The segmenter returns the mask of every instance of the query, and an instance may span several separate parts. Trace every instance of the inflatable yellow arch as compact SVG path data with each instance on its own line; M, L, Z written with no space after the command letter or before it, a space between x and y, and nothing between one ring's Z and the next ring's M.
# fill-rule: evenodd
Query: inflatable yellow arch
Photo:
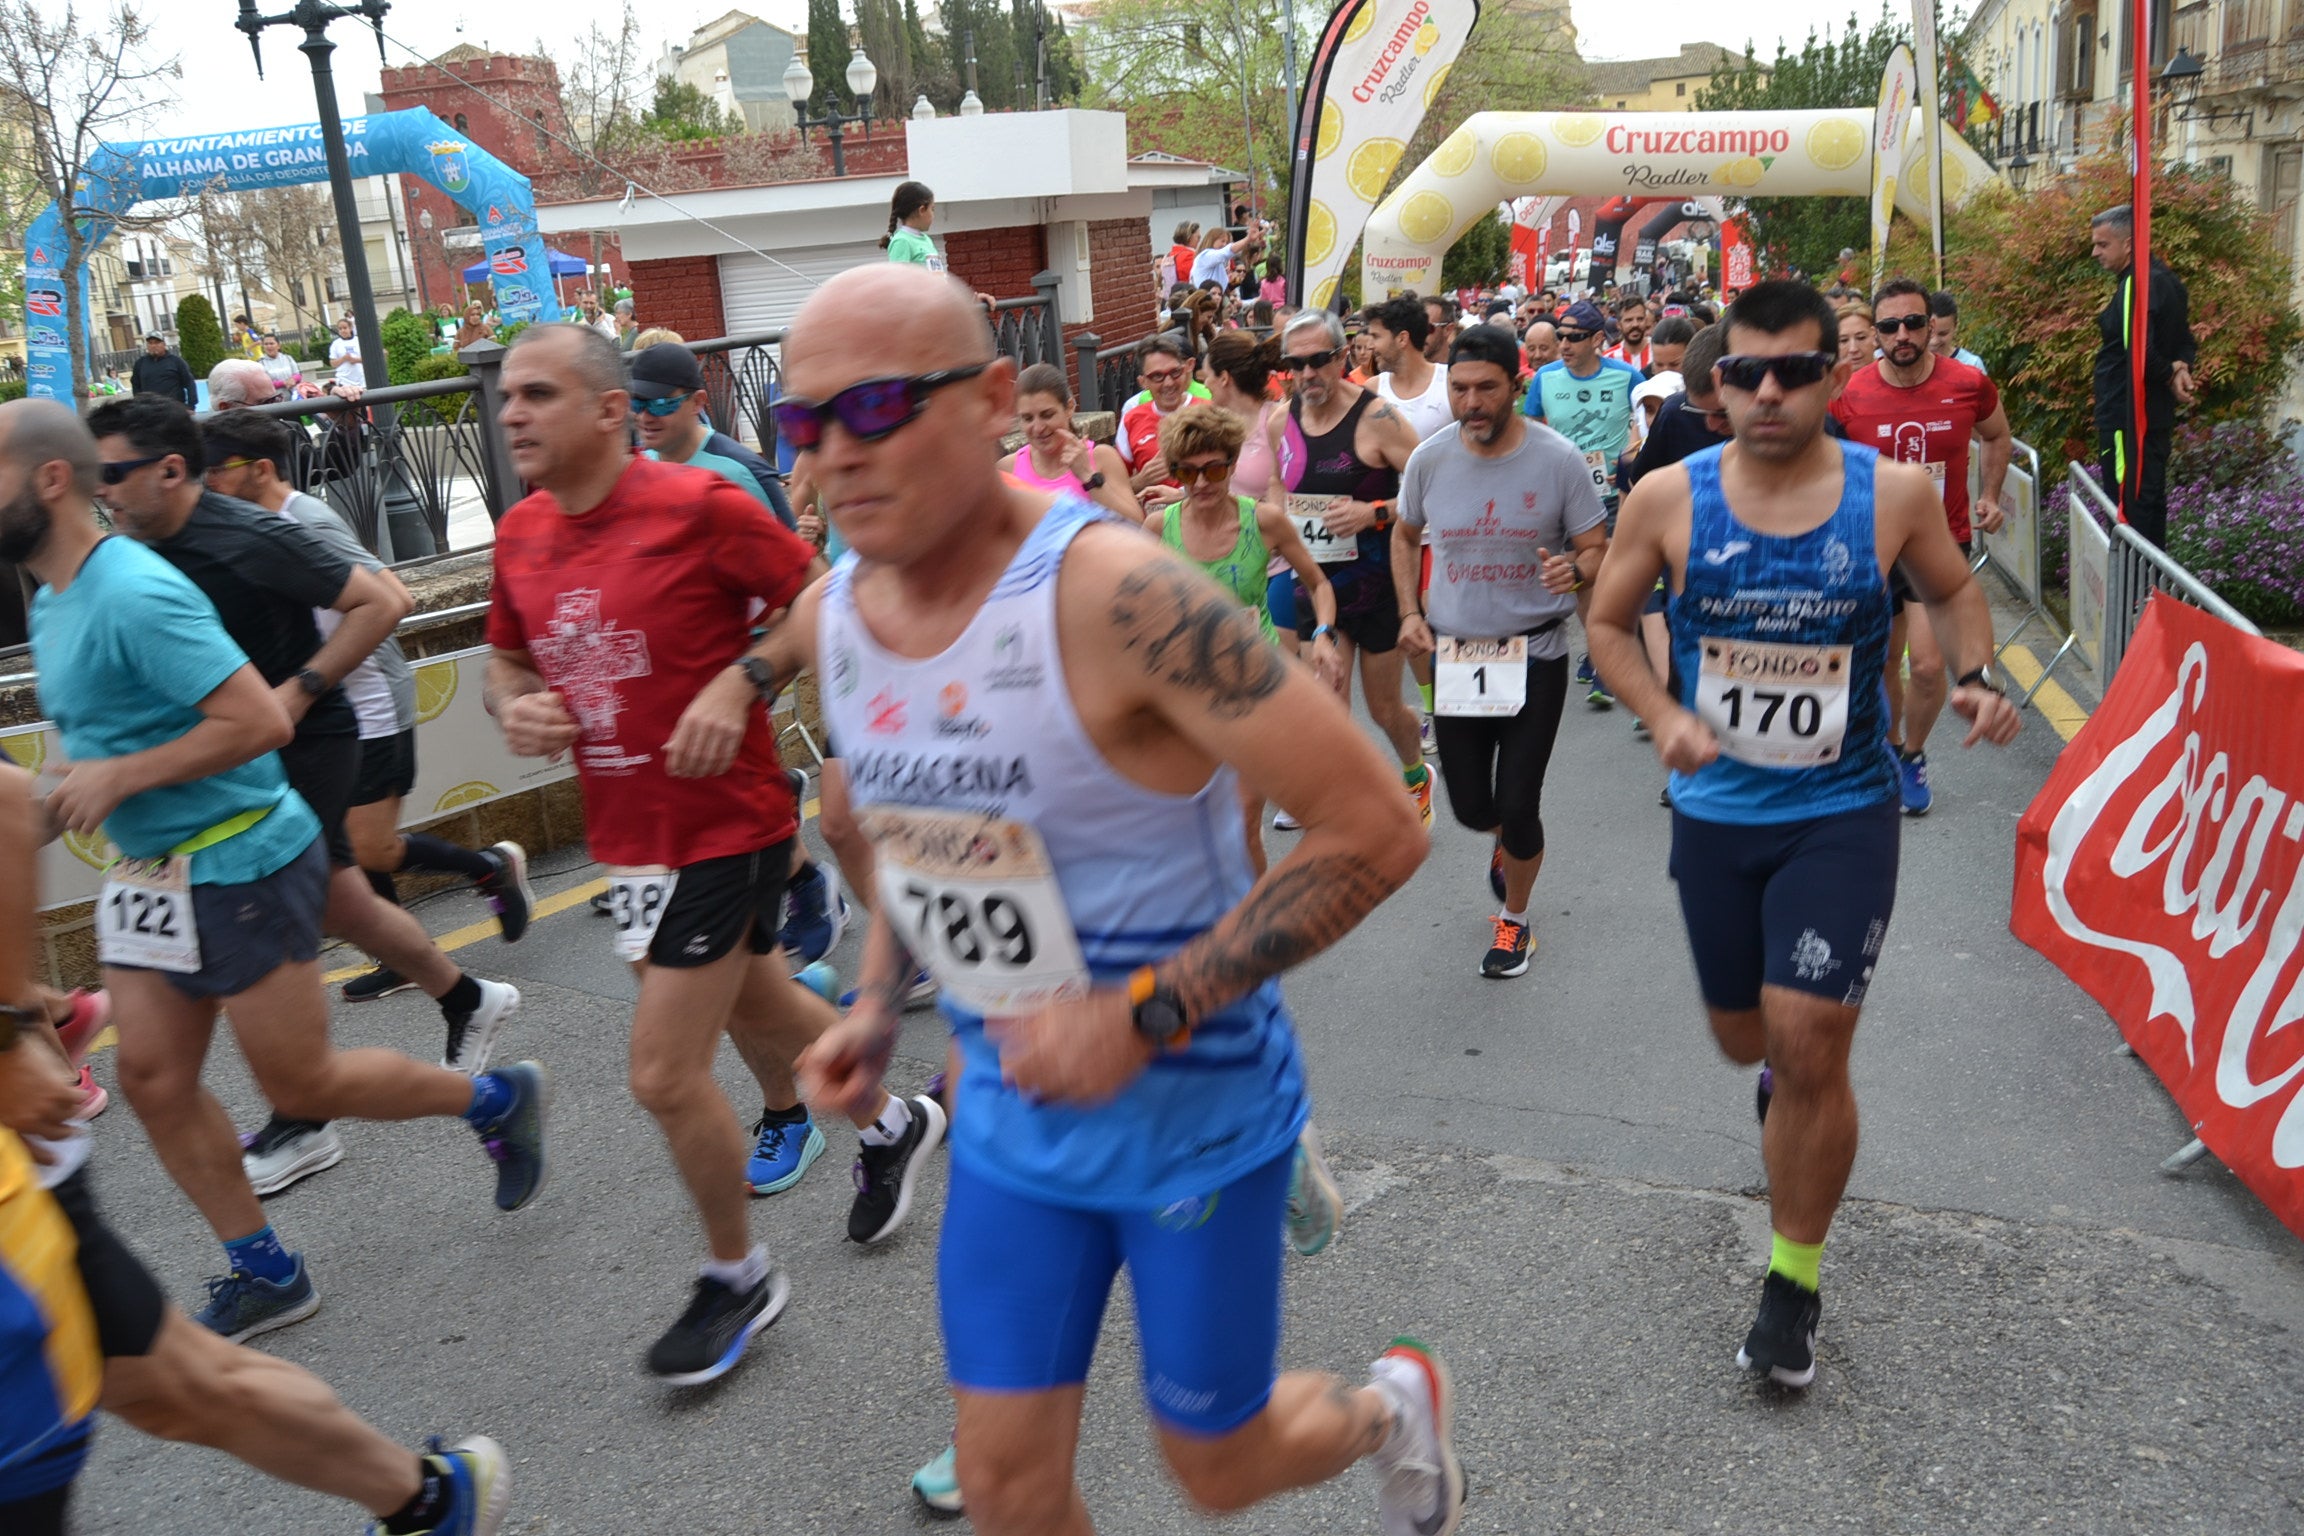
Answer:
M1480 219L1495 216L1500 203L1531 195L1697 197L1870 196L1873 188L1872 108L1671 114L1656 113L1482 112L1469 118L1375 208L1365 229L1361 289L1368 296L1401 290L1429 291L1436 285L1443 253ZM1944 207L1954 209L1997 175L1957 134L1944 135ZM1896 188L1896 206L1925 227L1928 222L1922 134L1916 113L1907 124ZM1308 300L1323 308L1333 297L1332 278Z

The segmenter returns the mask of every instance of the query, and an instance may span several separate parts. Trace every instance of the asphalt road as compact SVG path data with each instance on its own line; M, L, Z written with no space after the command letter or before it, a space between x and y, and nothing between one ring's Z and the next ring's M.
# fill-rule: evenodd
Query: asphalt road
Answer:
M2187 1137L2181 1116L2090 1000L2006 932L2013 826L2060 745L2036 715L2006 753L1938 748L1936 813L1906 826L1900 905L1855 1051L1865 1144L1826 1257L1821 1377L1804 1396L1749 1383L1733 1365L1766 1259L1767 1225L1749 1076L1719 1059L1703 1026L1665 866L1658 769L1623 715L1572 704L1552 771L1534 967L1518 981L1484 981L1486 847L1441 816L1428 865L1358 933L1289 980L1325 1133L1352 1209L1335 1246L1290 1268L1286 1362L1358 1374L1394 1331L1417 1332L1451 1358L1472 1492L1466 1532L2279 1532L2304 1530L2304 1250L2212 1161L2170 1180L2155 1165ZM327 1301L314 1319L260 1343L315 1370L396 1438L486 1430L512 1452L515 1532L884 1533L925 1528L905 1481L947 1433L931 1287L941 1172L907 1232L873 1252L844 1242L846 1136L796 1190L754 1206L758 1227L795 1281L792 1308L739 1372L711 1389L668 1394L640 1377L639 1355L684 1301L698 1242L659 1138L623 1087L629 980L582 905L541 921L516 949L483 940L460 958L525 992L507 1049L547 1060L557 1078L552 1186L528 1212L496 1214L487 1168L460 1125L347 1125L345 1163L271 1202L283 1237L304 1249ZM357 1511L109 1425L82 1483L81 1525L92 1534L356 1530ZM1101 1532L1167 1534L1197 1527L1163 1478L1138 1406L1130 1314L1115 1298L1093 1384L1079 1471ZM219 1255L121 1107L99 1122L98 1185L109 1215L189 1308ZM1255 1535L1375 1531L1371 1477L1360 1472L1226 1523ZM338 1041L437 1050L437 1015L415 994L337 1011ZM908 1029L893 1081L916 1090L942 1058L942 1029L924 1013ZM211 1076L244 1126L261 1115L235 1054L220 1043ZM480 908L460 894L421 909L436 931L471 923ZM571 853L544 893L593 878ZM743 1070L725 1050L720 1072L742 1106Z

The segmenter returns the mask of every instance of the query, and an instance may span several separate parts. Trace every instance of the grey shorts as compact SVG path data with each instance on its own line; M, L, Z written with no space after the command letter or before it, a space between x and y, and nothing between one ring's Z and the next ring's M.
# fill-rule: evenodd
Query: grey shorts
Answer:
M317 837L297 858L270 875L249 883L195 885L192 889L194 919L199 937L203 968L195 973L160 972L178 991L199 1000L229 998L250 990L283 965L314 960L320 951L322 922L331 870L324 840Z

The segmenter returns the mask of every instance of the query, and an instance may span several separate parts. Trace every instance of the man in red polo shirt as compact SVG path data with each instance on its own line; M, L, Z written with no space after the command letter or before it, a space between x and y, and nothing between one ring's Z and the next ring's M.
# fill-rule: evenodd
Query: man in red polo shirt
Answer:
M1928 292L1916 282L1898 277L1878 290L1873 305L1881 356L1855 373L1830 409L1851 440L1899 461L1922 465L1936 485L1954 538L1966 554L1971 548L1972 526L1993 533L2002 523L1999 502L2014 443L1996 387L1984 371L1928 351ZM1947 699L1945 658L1928 621L1912 622L1923 606L1898 570L1889 581L1895 608L1886 673L1892 745L1896 746L1904 814L1923 815L1933 806L1924 744ZM1979 493L1971 515L1968 480L1971 435L1984 443ZM1899 661L1909 644L1910 683L1901 682Z
M487 701L515 754L573 754L584 791L590 853L609 868L618 951L639 973L629 1068L634 1096L658 1121L702 1220L710 1252L688 1309L650 1351L647 1369L670 1385L694 1385L724 1375L785 1306L789 1283L748 1236L746 1135L711 1071L721 1033L733 1037L771 1106L797 1103L790 1064L836 1017L829 1005L793 980L778 950L784 892L799 829L792 792L778 762L757 666L744 664L755 602L780 611L801 591L813 551L754 498L712 471L633 456L623 361L613 342L586 327L552 323L523 332L504 362L501 422L517 473L536 490L504 514L495 541ZM906 1103L884 1095L860 1121L864 1174L849 1224L852 1238L878 1242L902 1222L918 1168L942 1136L942 1111L925 1096Z

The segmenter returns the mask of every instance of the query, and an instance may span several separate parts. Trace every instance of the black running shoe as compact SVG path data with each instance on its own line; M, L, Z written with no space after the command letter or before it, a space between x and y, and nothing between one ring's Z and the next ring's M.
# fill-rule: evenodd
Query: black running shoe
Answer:
M1765 1372L1773 1381L1788 1388L1805 1388L1815 1377L1814 1347L1821 1311L1819 1294L1772 1270L1767 1276L1756 1320L1736 1359L1742 1369Z
M534 898L527 876L527 858L520 844L508 840L496 843L480 854L493 866L492 873L475 882L475 886L498 916L501 936L506 943L518 942L528 930Z
M351 1003L377 1000L415 987L415 983L388 967L378 966L369 971L345 981L340 992L344 1000Z
M877 1243L894 1234L907 1216L919 1170L943 1137L946 1121L942 1108L934 1098L919 1094L906 1101L912 1115L905 1131L895 1143L884 1147L862 1144L852 1172L857 1192L850 1212L848 1234L850 1240L866 1244Z
M740 1293L709 1275L698 1279L690 1305L648 1352L646 1371L668 1385L691 1386L713 1381L734 1368L752 1339L775 1322L788 1302L789 1282L783 1271L771 1267L766 1278L749 1292Z

